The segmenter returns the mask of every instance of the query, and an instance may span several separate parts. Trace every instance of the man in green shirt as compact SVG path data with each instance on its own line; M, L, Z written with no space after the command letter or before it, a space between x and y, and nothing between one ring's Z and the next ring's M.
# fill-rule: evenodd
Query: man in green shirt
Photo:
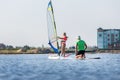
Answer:
M78 42L77 40L75 49L76 57L78 60L80 58L81 59L85 58L85 50L87 49L87 45L86 45L85 41L81 40L80 36L78 36Z

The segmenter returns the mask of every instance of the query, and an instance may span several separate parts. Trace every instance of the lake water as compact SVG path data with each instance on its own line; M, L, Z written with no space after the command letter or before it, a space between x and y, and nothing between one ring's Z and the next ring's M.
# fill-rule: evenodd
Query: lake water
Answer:
M120 80L120 54L114 54L107 53L103 54L86 54L86 57L90 58L97 57L101 57L101 59L92 59L80 60L72 59L56 60L52 60L48 59L48 55L46 54L27 54L9 55L0 55L0 80ZM73 58L74 58L74 55L69 56Z

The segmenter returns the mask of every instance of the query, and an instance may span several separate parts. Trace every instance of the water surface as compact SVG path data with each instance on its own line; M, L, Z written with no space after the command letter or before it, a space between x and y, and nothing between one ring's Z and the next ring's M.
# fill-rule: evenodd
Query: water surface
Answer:
M120 54L114 54L107 53L103 54L87 54L86 57L90 58L97 57L101 57L101 59L94 59L78 60L74 59L56 60L52 60L48 59L48 55L46 54L27 54L9 55L0 55L0 80L120 80ZM69 56L72 58L74 58L74 55Z

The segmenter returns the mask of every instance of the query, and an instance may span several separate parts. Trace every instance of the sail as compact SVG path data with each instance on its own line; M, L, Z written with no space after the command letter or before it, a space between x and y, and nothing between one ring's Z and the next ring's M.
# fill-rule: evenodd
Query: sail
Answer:
M57 31L55 22L53 9L51 0L50 0L48 4L47 11L47 22L48 30L48 34L49 44L51 48L52 48L55 53L59 53L59 47L57 37Z

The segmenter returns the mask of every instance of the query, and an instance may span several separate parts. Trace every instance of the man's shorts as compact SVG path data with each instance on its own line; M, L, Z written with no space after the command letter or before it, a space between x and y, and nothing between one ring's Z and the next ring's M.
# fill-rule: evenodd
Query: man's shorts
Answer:
M79 52L75 55L82 55L80 54L84 55L85 51L86 50L82 50L78 51Z

